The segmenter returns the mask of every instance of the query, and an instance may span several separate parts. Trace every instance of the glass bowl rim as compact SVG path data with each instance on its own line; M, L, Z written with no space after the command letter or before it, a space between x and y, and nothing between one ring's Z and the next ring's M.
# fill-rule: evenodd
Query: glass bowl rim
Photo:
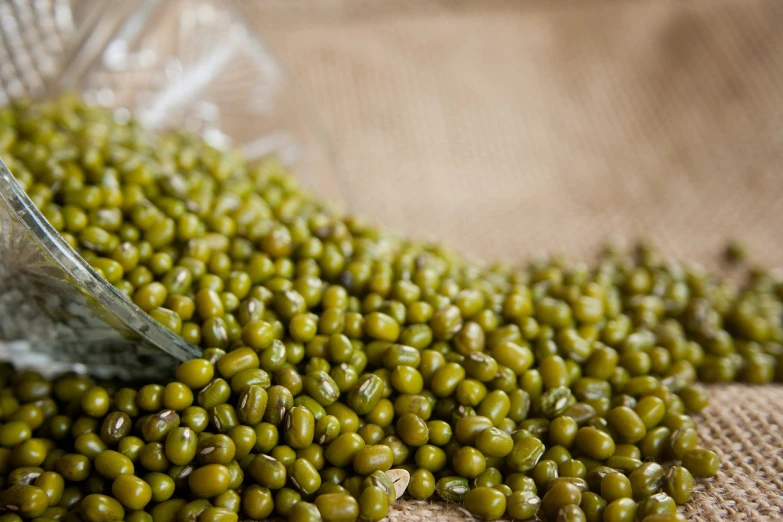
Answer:
M200 350L156 321L95 271L65 240L49 222L35 205L15 178L5 163L0 157L0 197L19 222L57 264L89 298L93 299L136 335L179 361L185 361L199 356ZM14 277L11 272L5 277ZM6 234L10 232L6 230L0 233Z

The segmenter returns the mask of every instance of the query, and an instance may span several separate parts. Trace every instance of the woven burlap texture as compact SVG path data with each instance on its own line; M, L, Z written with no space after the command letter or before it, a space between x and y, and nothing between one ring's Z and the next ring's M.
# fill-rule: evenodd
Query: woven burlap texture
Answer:
M722 243L731 236L744 240L759 263L770 265L783 261L783 178L780 171L783 164L783 6L775 0L698 1L664 0L608 1L393 1L275 0L256 4L258 20L316 110L336 146L342 163L341 188L347 206L365 217L413 236L440 239L471 256L519 261L542 249L586 260L608 235L648 236L676 257L714 265ZM713 404L698 421L704 445L722 455L723 469L716 479L700 482L694 499L682 510L693 520L783 520L782 389L772 387L731 386L713 388ZM394 521L457 520L470 516L453 506L409 501L397 505L390 517Z

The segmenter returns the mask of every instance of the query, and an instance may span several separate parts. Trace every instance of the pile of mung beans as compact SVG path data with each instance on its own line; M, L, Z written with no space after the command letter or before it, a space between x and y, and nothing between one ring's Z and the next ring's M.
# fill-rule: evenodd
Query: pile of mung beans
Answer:
M69 373L50 380L35 372L0 366L0 522L38 521L225 522L281 516L295 522L379 521L399 496L459 503L475 517L558 522L667 522L683 520L676 507L690 500L695 478L712 478L720 468L717 454L701 446L693 416L708 404L708 393L698 382L773 382L783 350L783 277L753 269L741 287L696 265L671 262L643 243L632 249L609 248L592 267L548 256L521 268L473 263L437 245L406 240L335 212L304 193L274 158L249 164L235 151L219 151L188 133L152 134L133 122L115 121L111 110L86 106L77 96L65 95L53 101L16 103L0 110L0 155L45 217L99 274L162 325L203 349L202 357L181 364L170 382L134 385Z

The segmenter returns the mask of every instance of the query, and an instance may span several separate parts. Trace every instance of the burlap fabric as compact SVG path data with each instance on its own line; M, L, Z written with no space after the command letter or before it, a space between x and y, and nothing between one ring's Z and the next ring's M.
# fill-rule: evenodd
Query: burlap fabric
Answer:
M744 240L757 262L769 265L783 261L783 173L783 4L775 0L697 1L667 0L607 1L373 1L287 0L256 3L255 16L314 105L340 154L343 169L341 188L346 204L359 214L413 236L440 239L467 253L486 259L520 260L539 250L562 252L586 260L608 235L648 236L673 255L714 266L722 243L731 236ZM783 388L734 386L714 387L713 402L698 425L705 445L722 455L723 469L715 480L700 482L695 497L683 510L692 520L783 520ZM397 521L456 520L471 517L454 506L408 501L396 506L390 518Z

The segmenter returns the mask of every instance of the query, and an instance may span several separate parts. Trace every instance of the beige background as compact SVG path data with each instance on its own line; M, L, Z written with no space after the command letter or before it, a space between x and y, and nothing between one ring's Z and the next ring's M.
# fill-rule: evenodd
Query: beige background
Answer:
M342 196L351 209L379 223L417 237L439 238L473 256L520 261L539 250L557 251L585 260L609 235L650 236L671 254L713 265L726 238L739 237L750 246L756 261L769 266L783 261L783 242L779 239L783 218L783 96L783 4L774 0L697 1L668 0L582 1L467 1L274 0L254 3L257 19L320 115L342 158ZM783 520L783 438L781 431L783 389L732 386L715 389L715 400L699 428L707 446L724 456L724 469L716 480L703 483L685 512L696 520ZM466 516L452 507L410 502L397 507L394 520L455 519Z
M783 109L780 92L783 81L783 5L775 1L535 1L402 2L296 0L260 3L267 34L312 102L338 149L344 169L343 195L351 209L382 224L422 238L440 238L470 254L517 261L540 249L584 256L609 234L650 236L682 257L712 260L727 236L742 236L764 263L780 262L783 243L774 240L783 222L780 168L783 151Z

